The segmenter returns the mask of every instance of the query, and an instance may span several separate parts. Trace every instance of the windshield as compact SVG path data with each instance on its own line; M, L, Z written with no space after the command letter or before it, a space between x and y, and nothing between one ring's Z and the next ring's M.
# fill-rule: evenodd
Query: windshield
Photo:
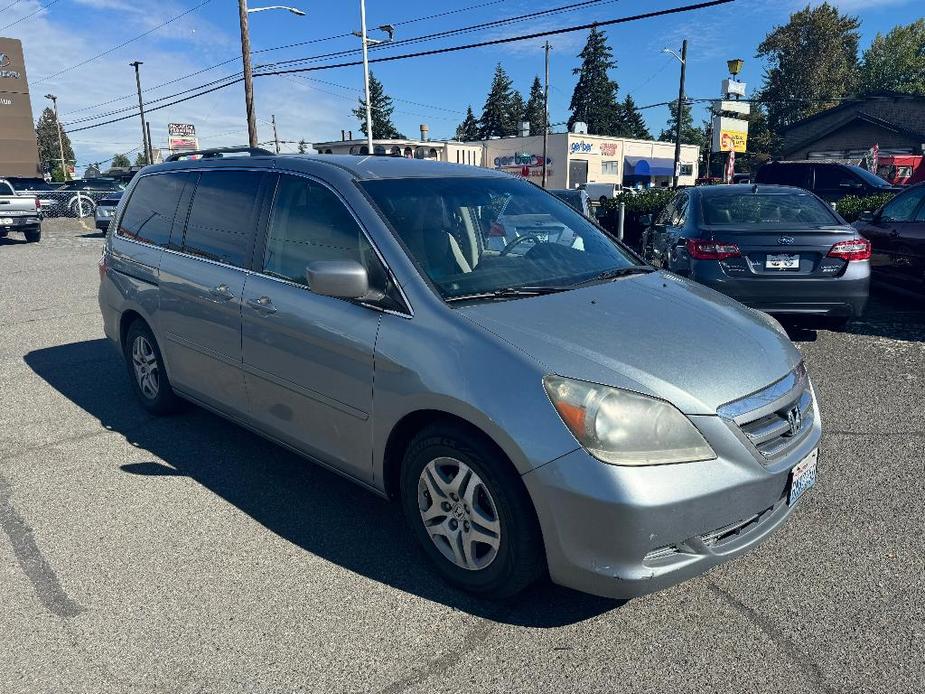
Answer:
M857 175L863 179L869 184L876 187L888 187L890 184L885 180L865 169L857 166L850 166L849 168Z
M635 266L638 262L580 214L534 185L516 179L454 177L372 180L361 183L407 247L416 262L445 299L523 287L564 287L584 282L605 271Z
M825 203L810 194L793 192L769 194L754 193L722 194L704 195L702 203L704 222L709 225L760 225L764 226L789 225L831 225L840 223Z

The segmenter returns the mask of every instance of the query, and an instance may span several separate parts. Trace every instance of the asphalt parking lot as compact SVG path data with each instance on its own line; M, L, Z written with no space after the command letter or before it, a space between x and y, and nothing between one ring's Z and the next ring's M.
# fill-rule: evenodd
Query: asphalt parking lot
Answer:
M487 603L446 588L426 567L403 527L398 508L194 406L175 418L153 419L134 402L124 368L104 338L96 302L101 239L73 221L48 223L40 244L0 240L0 693L18 692L640 692L922 692L925 688L925 303L876 295L866 316L841 333L795 327L793 332L817 387L825 429L818 483L785 526L753 553L673 589L621 604L541 584L510 603Z

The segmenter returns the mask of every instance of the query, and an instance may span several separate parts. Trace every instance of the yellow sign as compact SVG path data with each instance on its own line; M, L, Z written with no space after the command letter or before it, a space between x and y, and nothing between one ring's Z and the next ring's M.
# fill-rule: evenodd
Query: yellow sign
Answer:
M747 146L747 140L748 134L746 131L730 130L721 130L719 137L719 150L724 152L733 151L740 153L746 152Z

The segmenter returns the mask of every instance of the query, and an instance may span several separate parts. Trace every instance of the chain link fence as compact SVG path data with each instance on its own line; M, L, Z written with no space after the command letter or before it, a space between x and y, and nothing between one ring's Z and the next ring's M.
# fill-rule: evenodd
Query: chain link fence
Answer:
M45 218L67 217L74 218L93 218L98 202L102 199L114 194L114 191L42 191L34 194L41 202L42 213Z

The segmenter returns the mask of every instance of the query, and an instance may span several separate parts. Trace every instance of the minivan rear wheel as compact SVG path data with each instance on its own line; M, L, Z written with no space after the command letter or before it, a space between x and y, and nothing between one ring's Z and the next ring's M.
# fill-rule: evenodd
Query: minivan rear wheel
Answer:
M400 495L406 520L425 553L442 576L450 583L461 589L498 599L508 597L523 590L540 576L545 565L541 535L532 505L522 483L508 462L485 440L462 427L448 424L429 427L416 436L409 445L402 464Z
M124 350L129 376L135 392L142 405L150 412L157 415L165 415L175 412L181 403L175 394L169 382L157 342L148 326L142 320L136 320L129 328L125 341Z

